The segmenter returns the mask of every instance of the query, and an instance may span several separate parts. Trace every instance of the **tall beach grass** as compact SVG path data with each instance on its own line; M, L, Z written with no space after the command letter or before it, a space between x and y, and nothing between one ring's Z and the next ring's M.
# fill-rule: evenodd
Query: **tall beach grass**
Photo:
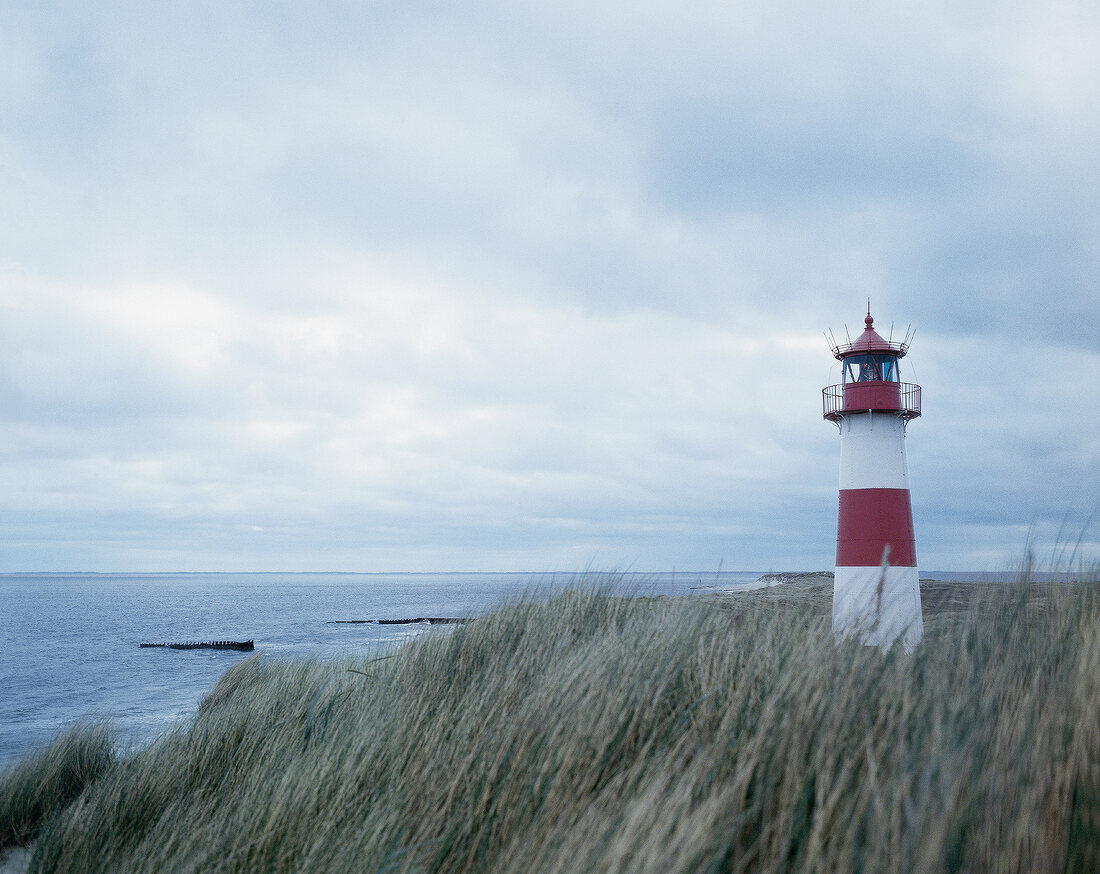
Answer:
M72 802L114 764L113 740L107 727L102 723L86 724L80 723L62 733L46 748L27 757L10 770L0 775L0 851L15 846L25 845L37 835L43 824Z
M926 618L926 642L912 654L833 641L825 611L827 585L794 597L777 589L741 596L676 599L616 597L605 591L567 591L548 601L515 603L446 633L425 635L386 658L330 663L246 659L226 674L190 721L141 751L111 763L76 799L46 814L32 860L32 871L217 872L529 872L1092 871L1100 864L1100 590L1095 583L1035 586L993 587ZM13 809L9 777L0 786L0 812Z

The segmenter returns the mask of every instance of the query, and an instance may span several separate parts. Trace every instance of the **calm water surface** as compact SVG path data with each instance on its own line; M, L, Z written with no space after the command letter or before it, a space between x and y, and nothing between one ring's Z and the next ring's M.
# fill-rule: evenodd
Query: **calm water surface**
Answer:
M331 624L331 620L480 615L507 600L529 595L539 597L578 580L574 574L168 574L146 575L69 574L0 575L0 770L47 742L66 726L84 717L109 719L124 743L142 743L196 712L198 702L226 669L247 655L231 651L140 649L141 642L255 639L256 651L271 657L333 657L383 651L424 632L447 633L445 628L420 625ZM754 571L701 574L628 574L616 578L621 591L680 596L704 589L748 585L760 575Z

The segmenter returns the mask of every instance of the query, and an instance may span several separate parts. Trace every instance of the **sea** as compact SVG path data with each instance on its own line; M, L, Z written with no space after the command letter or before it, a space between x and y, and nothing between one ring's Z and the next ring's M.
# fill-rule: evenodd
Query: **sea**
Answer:
M230 650L141 648L139 644L223 640L254 640L255 652L274 659L327 659L385 653L421 634L448 634L454 626L422 623L378 625L377 619L470 618L521 598L542 598L569 586L605 586L622 593L687 597L709 591L752 587L760 572L724 571L701 573L554 574L514 573L352 574L332 573L0 574L0 771L47 744L63 729L83 719L109 722L123 750L138 748L196 714L200 700L225 670L250 654Z

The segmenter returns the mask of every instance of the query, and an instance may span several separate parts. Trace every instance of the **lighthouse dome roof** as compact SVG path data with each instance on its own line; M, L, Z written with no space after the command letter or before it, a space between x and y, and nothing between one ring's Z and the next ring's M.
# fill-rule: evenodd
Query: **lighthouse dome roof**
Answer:
M901 357L907 353L907 344L891 342L884 338L874 330L872 316L868 310L865 320L865 329L856 340L845 345L837 345L833 350L836 358L841 359L854 355L872 352L891 354Z

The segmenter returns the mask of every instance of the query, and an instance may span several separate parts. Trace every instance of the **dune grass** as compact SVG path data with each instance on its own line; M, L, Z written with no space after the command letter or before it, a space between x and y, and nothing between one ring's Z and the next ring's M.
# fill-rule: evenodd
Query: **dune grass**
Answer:
M0 775L0 851L15 846L22 846L34 839L43 824L78 797L85 788L94 782L114 765L113 738L104 724L78 724L57 737L48 747L26 758L9 771Z
M189 723L106 769L76 801L50 816L35 848L31 871L316 872L523 872L1096 871L1100 830L1100 596L1096 583L1078 585L991 590L980 602L928 620L925 644L910 655L833 641L818 598L784 599L776 590L729 598L620 598L601 591L568 591L546 602L513 604L461 627L423 636L387 658L335 663L247 659L226 673ZM0 793L0 810L10 809L7 781Z

